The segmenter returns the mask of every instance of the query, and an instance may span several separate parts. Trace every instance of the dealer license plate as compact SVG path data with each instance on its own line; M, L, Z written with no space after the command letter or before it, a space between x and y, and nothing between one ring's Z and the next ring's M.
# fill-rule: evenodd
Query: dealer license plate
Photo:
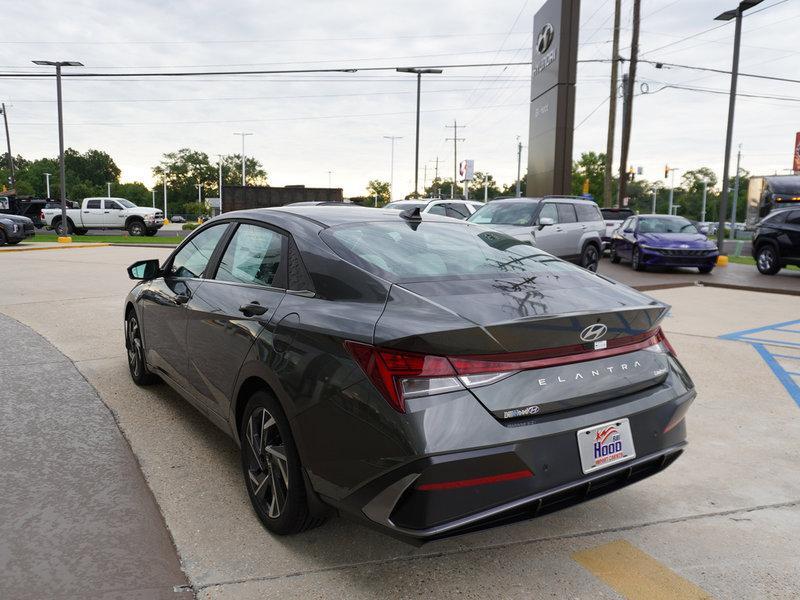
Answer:
M588 474L625 461L635 458L636 455L628 418L624 418L583 429L577 432L577 439L583 474Z

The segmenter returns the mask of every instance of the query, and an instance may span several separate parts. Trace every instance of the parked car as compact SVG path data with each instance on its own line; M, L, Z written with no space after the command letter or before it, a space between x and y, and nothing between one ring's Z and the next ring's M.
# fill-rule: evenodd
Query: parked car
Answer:
M18 215L8 214L0 214L0 247L6 244L11 245L15 245L24 240L35 235L35 227L33 222L30 218Z
M449 217L464 220L476 212L479 208L483 206L483 202L461 200L437 199L432 200L426 199L419 200L401 200L388 203L382 208L386 209L402 211L411 208L419 207L422 214L431 214Z
M129 275L139 281L127 297L124 310L126 348L131 378L142 386L160 377L240 444L243 479L256 515L271 532L289 535L320 523L330 507L403 539L420 542L528 518L610 492L662 470L682 453L686 435L684 416L696 391L659 326L669 307L620 284L601 278L501 232L435 215L361 208L318 207L271 208L225 213L196 230L164 261L139 261L129 267Z
M782 268L789 265L800 265L800 208L775 209L764 219L757 224L756 229L752 242L752 254L755 259L758 270L763 274L774 275Z
M42 212L48 228L53 229L60 235L68 235L72 233L80 235L85 233L90 229L108 229L127 230L131 236L155 235L159 228L163 227L163 212L159 209L139 206L123 198L85 198L80 209L67 209L66 223L62 222L62 211L60 207L51 209L45 208Z
M299 201L295 202L284 205L287 206L358 206L357 204L353 204L349 202L337 201Z
M654 215L641 215L629 217L615 232L612 239L610 259L614 263L619 263L623 259L631 262L633 268L638 271L645 270L648 266L671 267L697 267L700 273L710 273L716 264L718 256L717 246L706 237L705 230L699 230L687 219L682 216Z
M485 205L467 220L472 223L484 225L526 241L551 254L578 264L591 271L597 270L602 247L602 236L605 232L605 224L600 211L595 202L577 197L518 198L495 200Z
M601 208L601 213L605 221L606 229L602 237L603 245L602 251L610 250L612 234L627 218L635 214L634 211L628 208Z
M179 215L173 215L171 222L176 223L184 223L187 221L186 220L183 216Z

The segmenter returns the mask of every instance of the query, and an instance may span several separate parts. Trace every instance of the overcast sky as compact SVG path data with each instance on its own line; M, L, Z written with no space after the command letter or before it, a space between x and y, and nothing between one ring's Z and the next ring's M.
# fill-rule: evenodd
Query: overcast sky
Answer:
M5 2L4 34L0 44L0 71L44 69L30 65L32 59L77 60L86 64L84 71L193 70L420 65L530 60L533 16L543 0L456 1L404 0L400 2L302 0L282 1L171 2L95 0ZM391 72L142 79L73 79L64 81L66 144L82 151L93 147L110 152L122 170L122 180L153 183L151 169L164 153L188 146L211 154L240 152L239 131L251 132L246 152L263 162L272 185L327 186L328 178L347 195L363 195L369 178L390 179L390 142L382 136L402 136L395 146L395 197L413 190L415 77ZM425 164L429 181L438 155L441 174L453 176L452 130L444 128L455 119L466 126L458 153L505 184L516 177L516 136L527 145L530 95L530 66L451 69L423 78L420 172ZM682 69L661 70L642 64L638 73L651 92L636 97L630 164L643 167L646 179L662 178L664 163L683 169L705 166L722 171L727 95L660 87L667 83L726 91L730 77ZM730 69L733 23L687 40L681 39L719 25L712 18L735 5L735 0L642 0L641 58L725 69ZM743 147L742 166L756 174L790 169L794 132L800 130L800 84L741 78L739 92L795 99L738 98L734 141ZM743 20L742 71L800 79L796 33L800 24L800 0L765 0L766 9ZM14 153L30 158L57 155L55 87L51 80L0 80L0 98L8 104ZM574 154L605 150L609 64L581 63L578 74ZM612 0L585 0L581 6L580 59L608 59L611 53ZM632 0L623 0L623 55L628 52Z

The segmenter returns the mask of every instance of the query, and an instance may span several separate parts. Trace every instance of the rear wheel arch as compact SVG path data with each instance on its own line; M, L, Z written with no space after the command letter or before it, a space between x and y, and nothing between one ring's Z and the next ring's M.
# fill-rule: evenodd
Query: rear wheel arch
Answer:
M251 375L246 378L239 387L234 399L235 404L232 412L234 419L231 424L232 428L235 432L235 438L240 444L239 434L244 413L247 404L250 397L258 391L264 391L271 395L286 413L285 408L280 401L278 396L269 384L261 377L257 375Z
M760 250L766 246L770 246L775 251L778 258L780 259L780 254L778 245L776 241L771 239L767 239L759 241L755 248L756 255Z

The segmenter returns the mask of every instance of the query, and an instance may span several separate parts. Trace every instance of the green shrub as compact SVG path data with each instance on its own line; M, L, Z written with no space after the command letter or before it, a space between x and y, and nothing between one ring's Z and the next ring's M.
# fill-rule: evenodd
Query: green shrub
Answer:
M200 226L198 223L194 222L190 222L182 225L182 230L185 230L190 231L195 229Z

